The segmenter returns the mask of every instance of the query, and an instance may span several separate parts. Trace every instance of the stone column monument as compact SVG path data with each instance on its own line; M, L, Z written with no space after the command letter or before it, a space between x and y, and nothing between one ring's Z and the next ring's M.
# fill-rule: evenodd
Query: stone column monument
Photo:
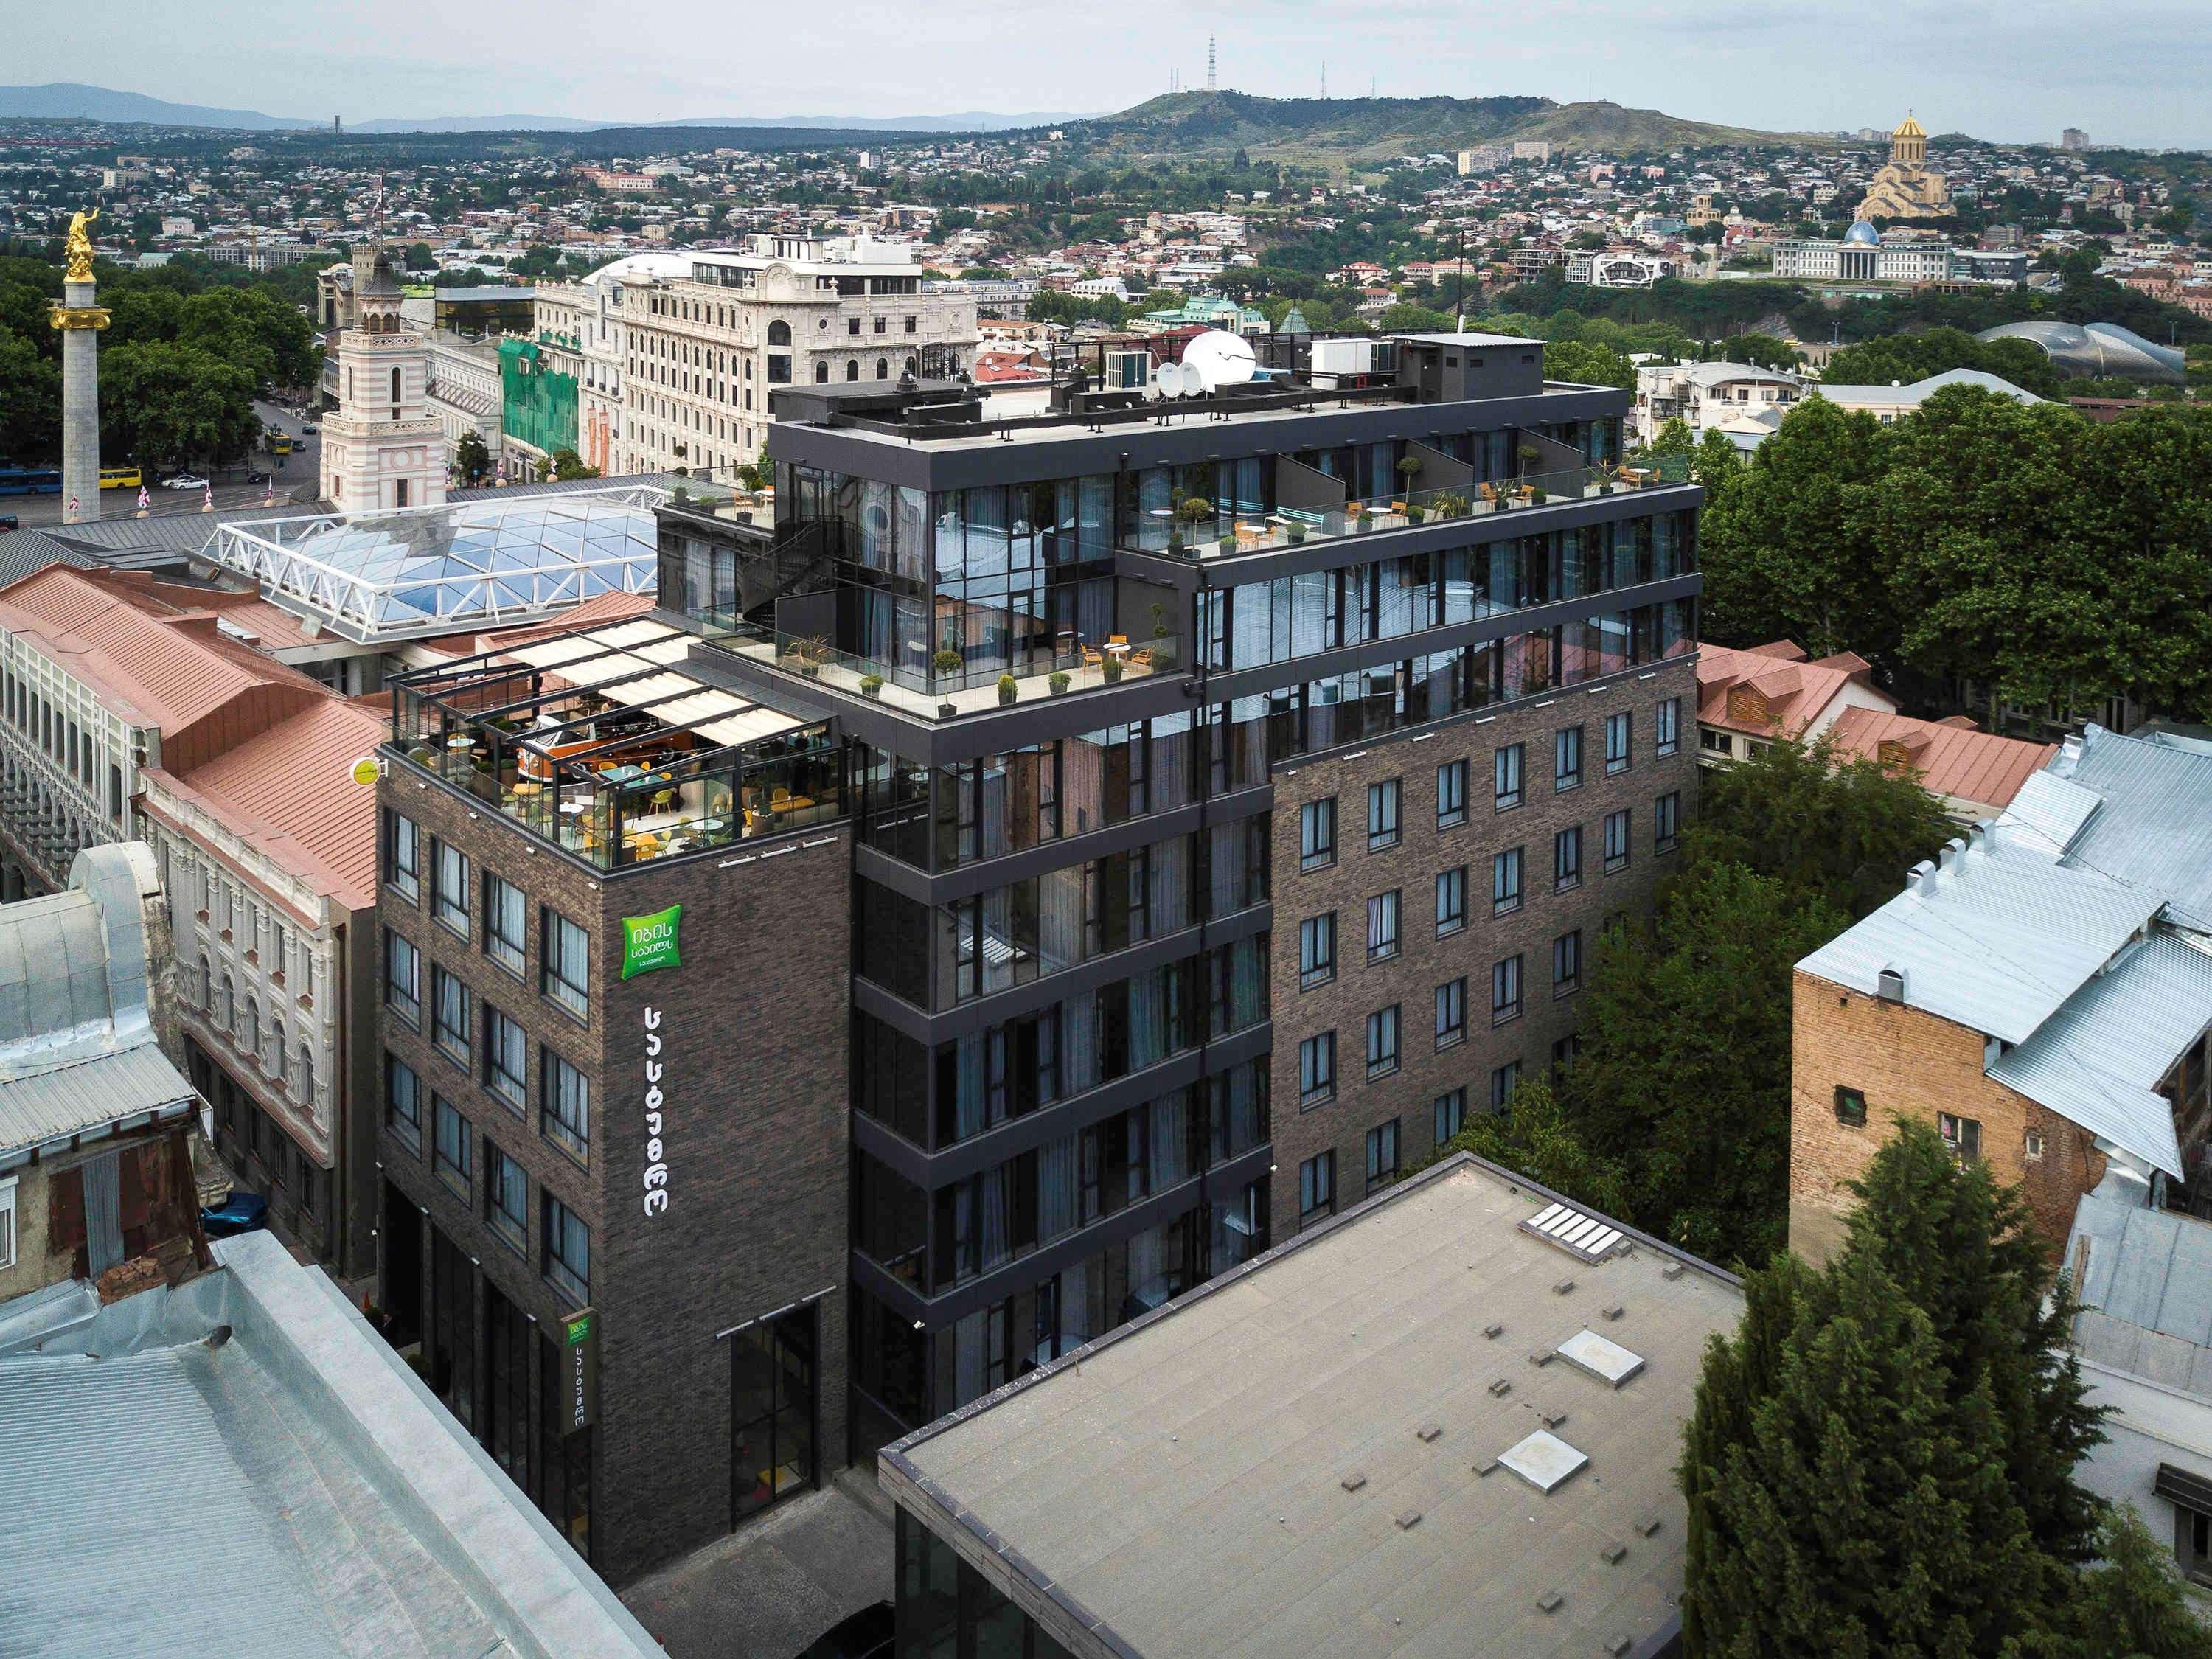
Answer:
M68 235L64 299L52 307L52 325L63 331L63 492L68 521L89 523L100 518L100 410L98 392L97 332L107 325L111 313L96 305L92 264L94 251L88 227L99 216L97 211L74 214Z

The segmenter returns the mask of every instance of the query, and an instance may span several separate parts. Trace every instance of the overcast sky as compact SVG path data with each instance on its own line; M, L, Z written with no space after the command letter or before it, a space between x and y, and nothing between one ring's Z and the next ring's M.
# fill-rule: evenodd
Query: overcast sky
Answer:
M969 110L1114 111L1166 90L1171 67L1193 88L1204 85L1207 29L1218 35L1220 85L1270 95L1313 95L1326 59L1331 94L1420 94L1594 96L1691 118L1773 129L1888 128L1911 106L1932 131L2053 143L2068 125L2120 144L2212 146L2212 3L2199 0L1551 0L1541 5L1472 6L1461 0L1245 0L1212 11L1182 0L1114 0L1097 7L989 0L844 0L823 7L763 0L653 0L633 7L570 0L464 0L455 6L402 5L386 0L106 1L100 5L49 8L9 35L9 81L76 80L185 102L350 119L526 112L637 122L695 116L908 115Z

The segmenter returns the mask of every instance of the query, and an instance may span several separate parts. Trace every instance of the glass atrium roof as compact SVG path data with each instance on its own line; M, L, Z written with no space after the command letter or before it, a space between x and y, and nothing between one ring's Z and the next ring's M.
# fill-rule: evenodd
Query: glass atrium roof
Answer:
M666 497L659 487L633 485L605 489L492 499L351 517L327 514L220 526L204 556L258 583L272 600L357 641L401 639L532 622L602 593L651 592L656 579L656 530L652 508Z

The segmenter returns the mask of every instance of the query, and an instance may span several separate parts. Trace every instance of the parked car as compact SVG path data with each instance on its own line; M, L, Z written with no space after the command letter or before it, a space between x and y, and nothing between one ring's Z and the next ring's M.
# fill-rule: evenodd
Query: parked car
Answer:
M248 484L266 484L270 480L269 475L262 471L256 470L247 471L246 481Z
M234 1188L221 1205L203 1207L200 1218L204 1232L210 1237L224 1237L266 1228L268 1204L264 1196Z
M209 482L205 477L188 472L180 472L164 480L161 487L172 489L203 489L208 487Z
M0 534L13 532L19 528L19 516L14 514L0 514Z
M302 434L307 435L318 435L321 429L319 424L313 421L302 421L301 429Z
M840 1620L800 1654L796 1659L889 1659L893 1651L896 1632L895 1610L890 1601L878 1601Z

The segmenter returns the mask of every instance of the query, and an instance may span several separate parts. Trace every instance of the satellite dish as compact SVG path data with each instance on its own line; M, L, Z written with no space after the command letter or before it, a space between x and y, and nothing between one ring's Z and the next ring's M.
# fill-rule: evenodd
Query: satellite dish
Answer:
M1170 398L1183 395L1186 390L1187 372L1174 362L1159 365L1154 373L1153 384L1161 398Z
M1182 368L1186 379L1194 376L1202 390L1211 392L1227 386L1248 383L1256 376L1256 359L1251 343L1242 337L1224 331L1215 330L1199 334L1188 343L1182 356Z

